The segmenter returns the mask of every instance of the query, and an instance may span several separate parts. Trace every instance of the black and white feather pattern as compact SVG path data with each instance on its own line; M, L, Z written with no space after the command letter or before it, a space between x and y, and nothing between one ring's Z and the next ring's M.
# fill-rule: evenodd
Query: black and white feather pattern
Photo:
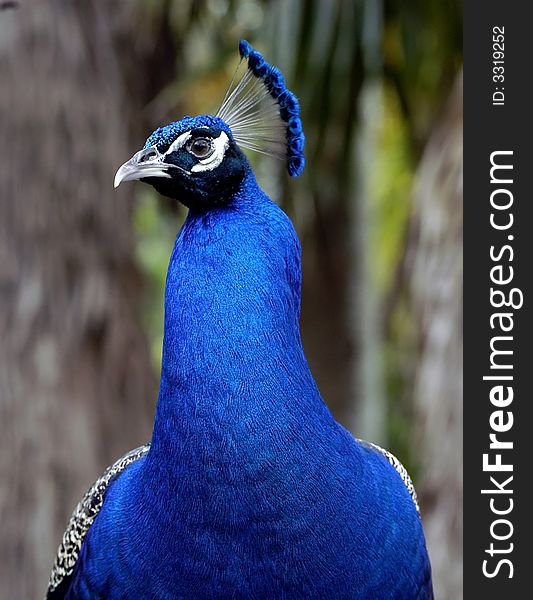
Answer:
M54 591L58 589L62 582L73 573L83 541L102 506L107 489L112 481L134 462L144 457L148 452L151 445L147 444L128 452L108 468L103 474L90 488L78 504L71 517L59 547L49 580L47 598L52 598Z
M389 451L371 442L359 439L356 440L363 446L374 450L383 455L399 474L409 493L415 505L417 512L420 512L416 491L413 483L407 471L401 462Z

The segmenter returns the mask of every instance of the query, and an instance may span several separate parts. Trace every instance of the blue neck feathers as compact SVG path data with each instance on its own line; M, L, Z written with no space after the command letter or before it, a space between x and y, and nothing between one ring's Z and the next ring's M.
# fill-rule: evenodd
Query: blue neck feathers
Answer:
M200 212L191 211L177 238L168 269L165 303L165 328L161 382L151 453L173 469L175 460L182 460L190 453L213 451L217 463L224 461L223 449L250 457L250 446L257 443L257 436L271 435L275 438L279 431L304 418L316 418L317 414L329 421L330 416L318 393L303 352L299 329L301 273L300 246L292 225L287 217L260 189L250 169L238 193L227 204Z

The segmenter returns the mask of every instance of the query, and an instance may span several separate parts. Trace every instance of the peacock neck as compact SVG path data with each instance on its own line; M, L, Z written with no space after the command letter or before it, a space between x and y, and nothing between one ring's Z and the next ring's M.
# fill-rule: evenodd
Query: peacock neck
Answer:
M177 238L170 261L166 283L164 336L161 384L152 443L152 455L162 457L171 469L173 461L194 460L210 451L218 462L233 461L235 452L247 455L266 428L287 428L291 423L326 411L309 370L301 344L299 328L301 272L299 243L290 220L261 191L250 173L236 197L224 205L204 212L191 211Z

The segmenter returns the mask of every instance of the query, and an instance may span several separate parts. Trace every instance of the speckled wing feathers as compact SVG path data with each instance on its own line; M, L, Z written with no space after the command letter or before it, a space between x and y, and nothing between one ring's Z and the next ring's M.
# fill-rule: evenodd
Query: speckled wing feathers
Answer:
M82 544L103 503L106 492L111 482L131 464L142 458L148 453L150 445L148 444L130 451L109 467L87 492L74 510L62 539L50 576L47 595L48 598L58 587L64 579L72 574L77 561Z
M414 485L407 471L400 461L390 452L373 443L360 439L356 440L363 446L375 450L383 455L399 474L407 489L415 505L417 512L420 512L417 496Z

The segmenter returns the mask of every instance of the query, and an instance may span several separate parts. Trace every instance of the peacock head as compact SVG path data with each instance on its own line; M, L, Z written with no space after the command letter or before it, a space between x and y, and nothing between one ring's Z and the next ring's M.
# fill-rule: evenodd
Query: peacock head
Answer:
M117 171L115 178L115 188L123 181L139 179L154 186L157 191L163 195L180 201L189 207L208 206L223 202L225 198L229 198L239 187L249 166L248 161L233 138L231 131L222 119L208 115L193 117L186 117L156 130L148 138L143 149L138 152Z
M228 202L239 188L250 167L243 148L280 158L285 161L290 176L298 176L304 169L304 139L297 98L286 88L283 76L277 68L270 65L243 39L239 46L244 74L237 79L238 70L230 87L216 116L206 115L187 117L155 130L148 138L143 148L118 169L115 178L115 188L123 181L138 180L151 184L161 194L180 201L188 207L205 208Z

